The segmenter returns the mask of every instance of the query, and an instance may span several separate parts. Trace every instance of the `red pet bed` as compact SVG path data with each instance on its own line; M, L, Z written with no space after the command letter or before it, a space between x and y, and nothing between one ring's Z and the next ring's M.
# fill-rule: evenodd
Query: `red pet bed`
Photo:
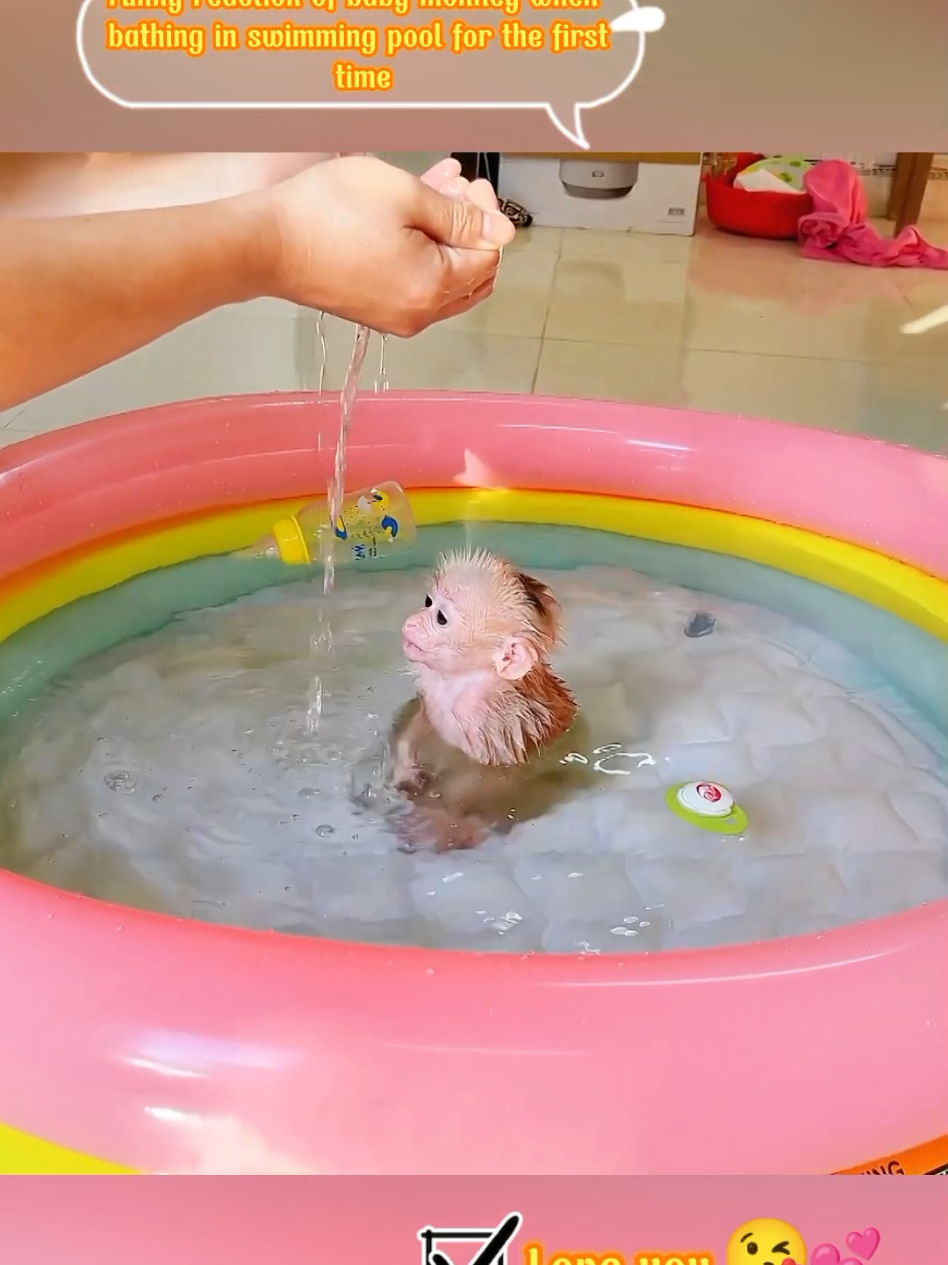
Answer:
M765 156L757 153L740 153L732 167L720 176L706 176L707 209L710 220L721 230L744 235L775 239L793 239L797 237L797 228L800 218L813 210L813 203L809 195L772 192L749 192L733 186L736 174Z

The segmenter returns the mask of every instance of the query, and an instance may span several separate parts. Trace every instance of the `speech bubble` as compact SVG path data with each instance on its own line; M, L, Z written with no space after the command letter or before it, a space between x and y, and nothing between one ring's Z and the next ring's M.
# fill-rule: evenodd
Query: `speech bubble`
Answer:
M633 83L644 62L647 35L663 29L664 10L632 0L84 0L77 22L77 51L85 76L99 93L122 108L158 110L259 109L544 109L561 134L583 150L590 147L583 128L583 113L615 100Z

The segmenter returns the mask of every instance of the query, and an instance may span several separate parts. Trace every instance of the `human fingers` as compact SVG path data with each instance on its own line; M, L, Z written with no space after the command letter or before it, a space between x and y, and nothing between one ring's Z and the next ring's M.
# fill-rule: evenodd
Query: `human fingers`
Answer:
M480 285L471 293L451 302L438 313L438 320L447 319L466 312L490 296L494 289L496 282L496 273Z
M502 219L500 241L513 235L513 226L496 212L492 216L465 198L447 198L415 177L370 157L345 157L315 167L259 196L252 204L261 222L267 257L264 262L266 292L333 313L387 333L409 337L456 310L462 311L490 293L502 248L485 239L489 219Z
M457 174L453 174L440 185L430 184L445 196L466 198L485 211L489 212L498 211L498 200L492 185L485 179L479 179L472 182Z
M461 165L456 159L447 158L441 160L425 172L421 177L422 182L438 191L444 183L460 175Z
M468 196L474 204L480 206L482 210L495 213L498 209L498 200L494 188L487 179L479 179L469 183Z
M487 211L469 200L447 197L424 185L419 185L411 212L412 227L419 229L433 240L445 246L471 250L496 251L511 242L516 230L509 220L498 211Z
M462 200L467 197L470 184L463 176L457 176L450 179L440 186L438 190L443 196L450 197Z

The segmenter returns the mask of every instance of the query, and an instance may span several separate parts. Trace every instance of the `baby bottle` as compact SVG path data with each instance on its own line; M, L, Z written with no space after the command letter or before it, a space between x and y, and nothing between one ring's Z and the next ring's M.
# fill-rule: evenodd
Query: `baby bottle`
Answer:
M408 496L399 484L393 481L380 484L373 488L347 494L343 500L331 537L335 564L341 565L386 555L402 547L410 546L417 536ZM325 498L309 502L295 516L282 519L274 524L270 534L257 544L251 552L256 556L278 558L288 565L309 565L321 559L330 540L329 505Z

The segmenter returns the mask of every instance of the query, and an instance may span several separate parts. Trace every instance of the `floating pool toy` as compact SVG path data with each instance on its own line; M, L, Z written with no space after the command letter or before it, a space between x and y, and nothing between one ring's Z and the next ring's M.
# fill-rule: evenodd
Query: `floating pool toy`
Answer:
M368 490L351 493L345 497L332 534L341 550L337 549L336 562L362 562L410 545L415 541L414 521L409 501L402 487L391 481ZM325 497L304 506L295 513L282 516L274 522L269 533L251 548L250 554L277 557L287 565L308 566L320 561L323 537L328 536L329 514Z
M540 1174L922 1172L948 1165L948 900L816 935L710 949L594 956L486 954L372 946L236 929L121 908L0 871L0 1022L0 1171L53 1171ZM419 527L467 520L569 525L693 549L696 588L715 553L756 562L855 597L878 634L896 622L927 647L948 641L948 460L875 441L724 415L537 397L385 392L359 401L348 465L354 486L373 488L382 473L407 488ZM329 476L332 452L314 449L314 435L338 425L338 402L310 394L272 395L173 404L53 432L0 450L0 641L51 612L149 570L251 547L281 518L292 518ZM886 659L885 669L896 688L908 688L919 663ZM886 654L891 641L867 634L866 653ZM932 677L931 706L946 706Z
M682 819L701 828L725 835L740 834L748 827L748 818L743 809L736 804L730 792L718 783L706 782L681 783L668 789L666 801L673 812Z

